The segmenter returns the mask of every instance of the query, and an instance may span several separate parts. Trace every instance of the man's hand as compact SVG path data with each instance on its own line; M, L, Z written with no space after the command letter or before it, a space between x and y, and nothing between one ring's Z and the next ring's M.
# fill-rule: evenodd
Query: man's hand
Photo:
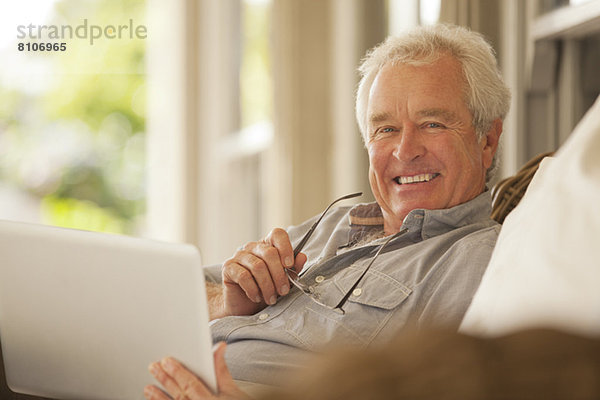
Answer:
M269 233L266 238L258 242L251 242L246 245L223 264L223 315L251 315L265 307L276 303L277 297L286 295L290 289L290 284L283 268L294 268L297 272L301 270L307 258L301 252L294 260L293 249L288 234L284 229L276 228Z
M149 385L144 388L144 395L147 400L168 400L172 399L181 400L201 400L224 399L232 400L235 399L249 399L249 397L236 386L225 362L224 355L226 347L225 343L222 342L218 344L214 354L215 369L217 380L218 390L218 394L213 393L203 382L203 381L187 369L180 363L174 359L169 357L165 358L159 362L154 363L149 366L150 372L165 389L166 393L157 387Z

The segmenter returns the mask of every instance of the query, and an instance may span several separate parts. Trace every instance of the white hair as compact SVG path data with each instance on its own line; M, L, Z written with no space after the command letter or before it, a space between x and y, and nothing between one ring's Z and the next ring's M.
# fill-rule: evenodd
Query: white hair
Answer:
M473 117L472 123L480 140L485 136L496 119L504 120L509 108L511 95L499 72L493 48L480 34L458 26L438 24L431 26L420 26L399 37L388 37L385 41L368 52L359 69L361 76L356 97L356 117L365 145L368 141L367 122L367 109L371 87L379 71L386 65L410 64L415 65L431 64L444 55L452 55L461 65L465 82L464 101ZM487 180L491 179L497 166L497 151L492 164L488 170Z

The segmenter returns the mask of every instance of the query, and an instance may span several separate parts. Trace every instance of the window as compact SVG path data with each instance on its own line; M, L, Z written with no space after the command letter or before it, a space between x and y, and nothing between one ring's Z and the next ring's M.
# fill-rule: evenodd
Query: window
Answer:
M439 19L440 15L441 5L441 0L420 0L420 13L419 15L420 19L420 23L424 25L432 25L437 23Z
M2 31L0 46L3 62L0 66L0 183L0 217L84 229L131 234L137 234L143 227L145 203L145 85L144 64L146 29L144 22L145 0L49 0L44 2L25 0L6 5L0 14Z
M417 25L431 25L437 23L440 17L441 5L441 0L388 0L388 28L389 34L394 35L400 34L404 30L408 29Z
M600 61L600 1L549 1L543 0L538 3L537 13L532 15L531 28L532 63L528 72L531 81L528 93L530 122L526 129L530 133L527 144L529 157L541 152L555 149L566 140L574 127L600 93L600 85L597 76L597 67Z

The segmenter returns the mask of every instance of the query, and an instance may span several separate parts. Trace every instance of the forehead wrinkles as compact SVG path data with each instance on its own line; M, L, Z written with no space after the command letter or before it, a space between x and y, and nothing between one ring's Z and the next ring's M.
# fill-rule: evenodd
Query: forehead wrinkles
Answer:
M396 63L388 63L379 70L370 88L365 118L367 127L372 124L393 121L406 113L414 118L427 117L434 117L456 122L467 116L454 110L455 101L459 100L469 114L468 118L472 120L472 114L464 97L465 81L461 65L451 57L445 56L436 59L435 63L416 64ZM445 100L436 95L432 95L432 87L451 88L455 96ZM442 79L440 75L440 67L444 71ZM431 100L430 104L426 104L427 97Z
M379 83L380 85L375 92L375 89L371 91L369 104L367 110L366 120L367 124L375 124L385 122L395 121L403 116L408 111L409 99L401 94L405 92L400 89L395 89L389 85Z
M389 85L381 82L373 86L370 95L366 118L367 123L383 122L407 116L411 118L424 118L429 117L441 119L445 121L459 121L465 118L472 119L472 114L466 103L461 97L462 91L461 85L441 86L437 86L436 81L430 82L424 81L420 88L411 87L409 82L405 90L401 87L396 87L395 83L391 81ZM455 97L434 94L434 90L458 93Z

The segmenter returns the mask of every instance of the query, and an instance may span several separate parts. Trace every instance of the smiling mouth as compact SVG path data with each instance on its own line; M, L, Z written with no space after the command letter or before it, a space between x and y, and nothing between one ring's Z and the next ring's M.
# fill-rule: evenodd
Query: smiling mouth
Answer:
M436 177L440 175L439 173L430 174L429 173L425 174L421 174L412 176L399 176L393 179L398 184L403 185L408 184L428 182L436 178Z

